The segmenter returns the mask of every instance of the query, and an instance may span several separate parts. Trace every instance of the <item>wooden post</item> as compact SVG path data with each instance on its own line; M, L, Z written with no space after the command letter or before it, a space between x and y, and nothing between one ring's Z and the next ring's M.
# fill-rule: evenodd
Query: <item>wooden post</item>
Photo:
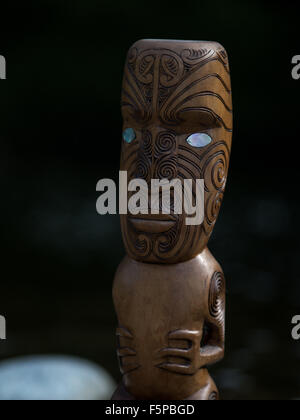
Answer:
M133 45L128 54L125 68L122 95L122 111L124 127L121 161L121 170L128 171L128 179L140 178L146 181L150 190L151 179L193 179L204 179L204 222L195 226L185 224L187 214L166 214L121 215L122 232L127 255L118 268L114 281L113 296L119 324L117 329L118 351L122 381L112 399L182 399L213 400L219 398L218 391L207 370L208 366L222 359L224 354L225 312L225 279L221 268L208 249L207 244L215 224L223 197L227 177L232 135L232 109L230 75L226 51L220 44L212 42L184 41L142 40Z

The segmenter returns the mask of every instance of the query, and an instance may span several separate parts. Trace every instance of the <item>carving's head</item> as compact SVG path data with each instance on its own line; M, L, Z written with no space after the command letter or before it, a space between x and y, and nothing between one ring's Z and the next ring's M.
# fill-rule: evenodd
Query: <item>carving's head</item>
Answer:
M125 69L122 93L123 137L121 164L121 169L128 171L129 181L135 178L141 178L148 183L150 192L151 179L193 179L205 179L205 212L203 225L189 226L185 223L187 215L166 215L120 216L125 245L129 255L138 260L148 262L174 263L192 258L205 248L213 229L223 197L227 176L232 134L232 111L230 78L227 54L219 43L191 41L142 40L133 45L128 54Z

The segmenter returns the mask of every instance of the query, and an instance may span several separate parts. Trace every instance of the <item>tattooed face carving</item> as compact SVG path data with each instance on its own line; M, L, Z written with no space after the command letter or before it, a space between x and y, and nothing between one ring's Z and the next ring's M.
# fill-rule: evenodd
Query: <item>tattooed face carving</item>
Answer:
M224 192L227 176L232 134L232 116L231 89L227 55L223 47L217 43L189 41L160 41L142 40L133 45L128 54L125 67L122 95L123 135L121 158L121 170L128 171L128 179L141 178L147 182L150 190L151 179L194 179L204 179L205 187L205 212L203 225L189 226L185 224L187 214L155 215L121 215L121 225L127 253L133 258L144 262L173 263L191 259L205 248L211 234L218 215Z

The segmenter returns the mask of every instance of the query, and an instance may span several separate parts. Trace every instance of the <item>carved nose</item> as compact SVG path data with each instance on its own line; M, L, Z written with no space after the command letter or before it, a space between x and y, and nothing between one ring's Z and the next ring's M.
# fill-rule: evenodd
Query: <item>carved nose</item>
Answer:
M177 177L176 140L176 135L173 131L155 128L143 131L137 165L137 177L145 180L150 187L151 179L167 179L171 180Z
M154 146L154 171L156 179L166 179L171 180L177 178L177 154L176 135L173 131L167 130L159 132L156 138Z
M151 184L152 172L153 150L152 140L153 136L150 130L143 130L142 134L142 138L140 142L140 147L138 153L136 168L136 177L145 180L149 185Z

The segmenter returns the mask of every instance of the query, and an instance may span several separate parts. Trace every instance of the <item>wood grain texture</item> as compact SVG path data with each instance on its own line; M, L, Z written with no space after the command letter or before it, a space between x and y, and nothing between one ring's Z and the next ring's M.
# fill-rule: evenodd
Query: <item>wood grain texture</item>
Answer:
M203 252L191 261L170 265L164 265L141 263L126 256L119 267L114 281L113 296L119 322L117 331L118 345L118 354L124 385L129 393L140 399L183 399L195 393L200 389L205 388L208 377L205 367L222 359L224 353L225 293L225 280L221 269L207 248Z
M128 255L143 262L160 263L175 263L193 258L206 247L216 221L223 198L227 178L232 136L232 112L231 87L227 55L221 44L205 42L161 41L143 40L136 43L129 51L125 67L122 95L122 112L125 129L129 127L135 130L136 138L131 144L122 143L121 162L121 170L128 171L129 179L140 178L146 181L150 189L151 179L205 179L205 220L201 226L189 226L185 225L186 214L178 215L172 213L167 217L143 216L143 223L139 223L139 217L121 215L121 224L124 242ZM186 141L190 135L199 132L207 134L214 140L209 146L199 149L191 147ZM160 220L170 223L165 228L161 226Z
M212 42L149 40L136 42L129 51L125 65L122 95L123 130L131 129L135 137L128 142L122 141L121 169L128 172L129 181L136 178L144 179L150 188L151 179L186 180L204 179L205 216L202 225L190 226L185 224L186 214L166 214L153 215L149 206L149 215L121 215L121 227L127 255L118 268L113 284L113 299L118 318L117 337L117 352L122 380L112 399L182 400L186 399L215 400L219 398L218 390L207 370L208 366L221 360L224 354L225 328L225 279L221 268L208 249L207 245L218 215L223 198L227 177L231 146L232 130L232 110L230 76L227 53L220 44ZM194 133L202 133L211 137L210 143L200 148L195 148L186 141Z

